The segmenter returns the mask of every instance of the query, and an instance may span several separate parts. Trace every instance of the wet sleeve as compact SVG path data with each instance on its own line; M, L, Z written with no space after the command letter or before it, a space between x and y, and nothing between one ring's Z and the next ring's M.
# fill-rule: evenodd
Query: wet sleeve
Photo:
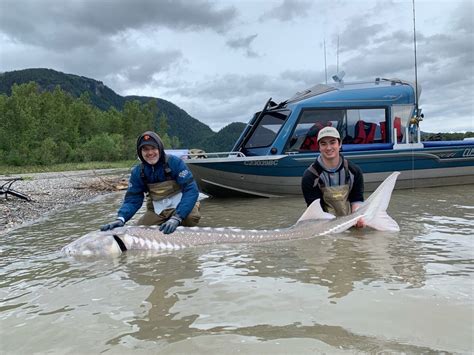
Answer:
M189 214L192 210L198 199L199 193L198 187L195 181L191 172L187 167L185 163L180 159L176 157L170 159L169 164L173 174L172 176L176 179L177 183L181 186L182 196L180 203L176 206L176 213L180 218L185 219Z
M352 203L363 202L364 200L364 183L363 174L361 170L357 165L351 164L350 166L350 170L351 170L354 176L354 180L352 188L349 194L349 202Z
M136 166L132 171L129 181L129 185L122 204L118 212L118 217L123 218L125 222L131 219L135 214L141 207L143 203L145 190L146 190L145 186L140 176L140 167Z
M307 169L304 174L301 182L301 186L304 198L307 205L308 206L314 201L317 199L321 199L322 197L322 193L319 187L319 185L317 185L313 187L315 180L315 175L309 171Z

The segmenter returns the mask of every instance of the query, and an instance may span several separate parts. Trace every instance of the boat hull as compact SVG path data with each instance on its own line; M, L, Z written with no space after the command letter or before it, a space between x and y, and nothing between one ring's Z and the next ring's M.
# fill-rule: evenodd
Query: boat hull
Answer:
M305 170L316 158L317 154L306 153L303 154L251 157L238 157L206 159L189 159L187 163L198 183L202 191L217 197L253 196L268 197L281 197L289 195L302 195L301 188L301 178ZM389 150L344 153L345 157L357 164L364 171L365 191L371 191L393 171L401 171L396 185L396 189L470 184L474 184L474 144L455 147L447 147L406 150L401 151Z

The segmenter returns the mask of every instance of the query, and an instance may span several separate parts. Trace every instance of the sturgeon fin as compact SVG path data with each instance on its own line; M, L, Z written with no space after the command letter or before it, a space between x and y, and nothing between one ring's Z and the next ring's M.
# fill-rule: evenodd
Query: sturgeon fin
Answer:
M316 199L318 200L313 201L310 206L309 206L298 220L297 223L298 223L304 220L310 220L308 219L315 220L319 220L323 219L327 220L336 218L335 216L329 213L323 211L320 203L320 199Z
M399 172L394 172L383 181L382 183L363 204L359 209L364 212L362 216L366 225L380 231L389 231L396 232L400 230L400 229L396 221L389 216L386 211L388 207L391 197Z
M399 225L398 225L396 221L391 218L386 212L381 212L378 214L372 219L368 222L366 222L367 226L380 231L385 231L396 232L400 231Z

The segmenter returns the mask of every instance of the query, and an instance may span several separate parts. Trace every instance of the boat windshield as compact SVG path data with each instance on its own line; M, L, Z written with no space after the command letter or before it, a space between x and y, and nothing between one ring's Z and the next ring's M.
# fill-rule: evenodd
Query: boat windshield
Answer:
M280 111L266 112L260 120L255 124L257 125L253 131L250 137L245 143L244 148L249 149L253 148L266 147L270 146L272 144L281 128L290 114L290 110L282 110Z

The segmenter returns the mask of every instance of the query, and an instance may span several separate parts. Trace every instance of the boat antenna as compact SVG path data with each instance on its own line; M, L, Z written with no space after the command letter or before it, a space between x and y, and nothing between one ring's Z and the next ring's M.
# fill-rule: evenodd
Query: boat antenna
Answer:
M339 36L338 34L337 41L337 64L336 73L340 72L339 71Z
M325 38L324 41L324 54L325 70L325 82L327 85L327 68L326 53L326 49Z
M413 27L414 47L414 51L415 71L415 101L416 117L420 116L419 110L418 95L418 86L417 65L417 54L416 35L416 31L415 10L415 0L412 0L413 16Z

